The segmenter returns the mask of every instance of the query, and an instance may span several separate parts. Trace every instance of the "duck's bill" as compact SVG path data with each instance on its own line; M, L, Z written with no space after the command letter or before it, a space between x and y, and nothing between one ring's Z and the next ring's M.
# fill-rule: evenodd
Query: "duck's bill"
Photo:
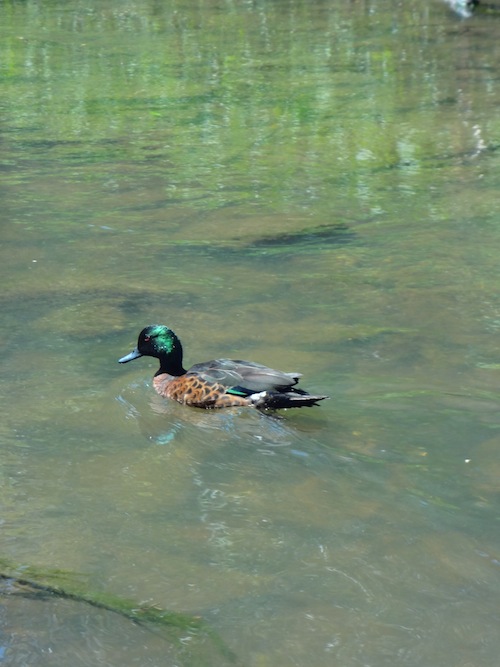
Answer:
M142 356L143 356L138 350L137 348L132 351L132 352L118 360L119 363L126 363Z

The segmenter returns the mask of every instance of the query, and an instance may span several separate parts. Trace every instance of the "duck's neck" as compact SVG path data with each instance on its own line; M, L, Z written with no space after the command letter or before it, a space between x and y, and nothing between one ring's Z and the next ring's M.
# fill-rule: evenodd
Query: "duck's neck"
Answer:
M184 375L187 371L183 368L182 361L182 355L175 355L169 354L167 355L163 355L159 357L160 367L155 376L160 375L166 373L173 376L179 376Z

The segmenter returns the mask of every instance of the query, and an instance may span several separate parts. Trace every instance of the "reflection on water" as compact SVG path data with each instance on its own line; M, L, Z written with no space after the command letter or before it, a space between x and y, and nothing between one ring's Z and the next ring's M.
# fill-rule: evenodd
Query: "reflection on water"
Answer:
M0 264L2 275L1 488L3 556L19 563L86 573L95 590L203 617L236 653L242 665L416 665L496 667L500 645L496 630L499 584L498 331L500 322L498 200L499 21L480 14L461 20L443 2L402 3L238 2L188 4L176 2L28 2L0 4L2 190ZM249 409L203 412L160 399L150 385L156 362L123 372L115 359L136 342L131 333L156 320L174 327L185 343L189 364L214 357L246 358L303 372L309 390L333 396L319 408L283 412L278 418ZM159 646L157 637L94 610L75 609L69 602L6 598L1 617L0 663L31 665L103 664L222 664L217 651L199 656Z

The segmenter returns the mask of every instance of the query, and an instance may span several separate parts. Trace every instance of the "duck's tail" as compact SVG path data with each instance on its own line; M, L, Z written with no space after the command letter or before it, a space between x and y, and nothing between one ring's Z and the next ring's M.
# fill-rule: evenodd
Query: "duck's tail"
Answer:
M283 392L263 391L249 396L249 398L257 409L264 410L268 409L273 410L290 408L311 407L319 404L317 403L330 397L327 396L313 395L297 391Z

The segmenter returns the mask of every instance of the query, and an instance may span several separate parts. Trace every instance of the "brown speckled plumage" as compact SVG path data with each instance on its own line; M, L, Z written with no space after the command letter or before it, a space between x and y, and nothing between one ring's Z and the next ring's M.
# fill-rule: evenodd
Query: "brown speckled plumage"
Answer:
M158 394L166 398L173 399L180 403L195 407L208 408L234 407L251 405L249 399L244 397L226 394L226 387L218 383L210 383L194 375L188 373L184 375L176 377L166 373L162 373L153 377L153 385Z

